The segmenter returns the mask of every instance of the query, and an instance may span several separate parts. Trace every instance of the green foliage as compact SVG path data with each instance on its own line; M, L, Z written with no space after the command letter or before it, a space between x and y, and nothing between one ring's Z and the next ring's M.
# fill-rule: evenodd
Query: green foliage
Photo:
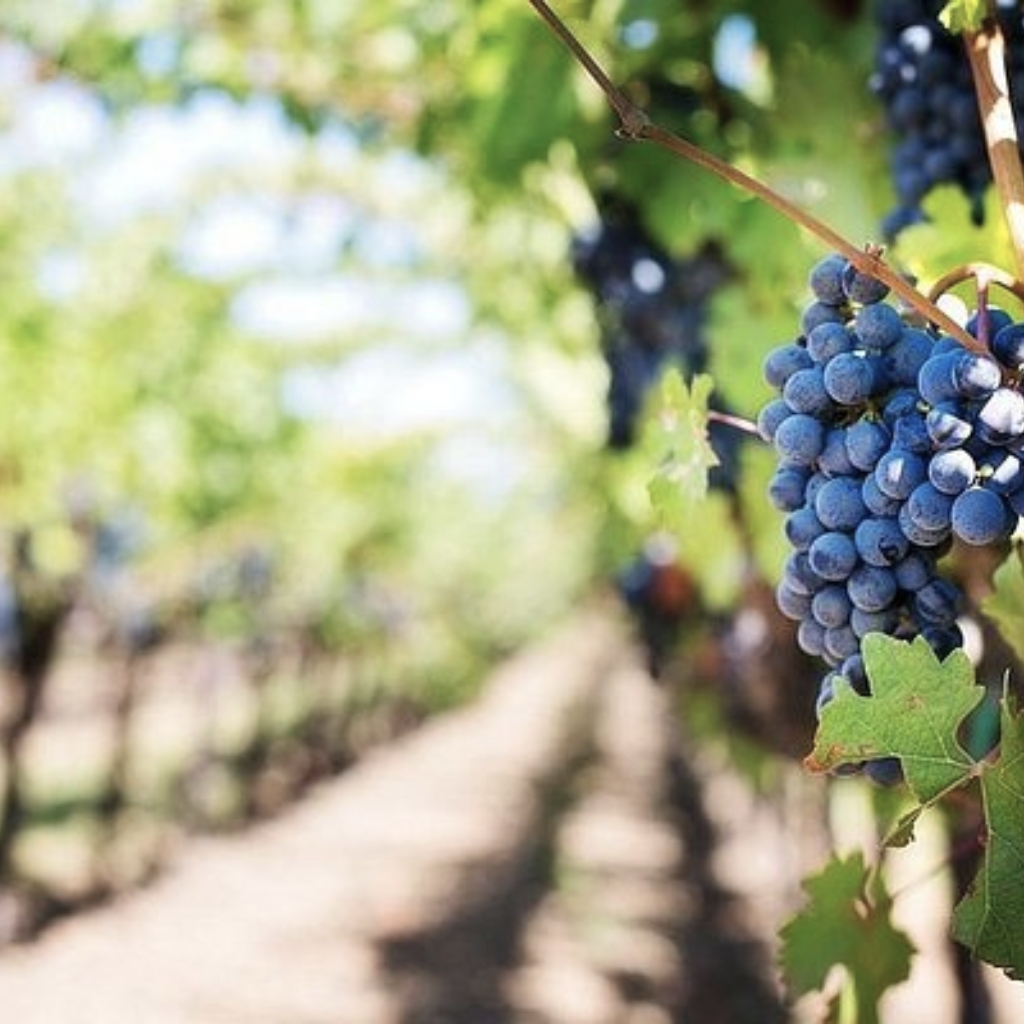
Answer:
M1024 894L1020 882L1024 868L1024 825L1021 821L1021 809L1024 804L1024 718L1015 712L1008 697L1002 704L1000 749L996 761L979 766L979 778L986 821L982 866L967 893L954 910L953 937L970 948L974 955L1004 970L1016 980L1024 979Z
M649 429L656 439L653 443L660 451L654 475L648 486L652 507L665 524L675 525L684 521L707 492L707 472L719 463L707 436L707 413L713 382L707 375L697 375L688 388L678 370L670 370L663 375L656 399Z
M958 727L984 697L984 689L974 684L973 669L965 653L959 649L940 662L925 639L919 637L908 643L880 634L869 634L861 643L872 691L871 696L859 696L846 681L837 682L834 700L823 709L813 750L806 762L813 771L826 771L842 765L889 756L900 757L909 787L921 804L931 803L949 789L962 783L972 770L974 760L963 750L957 737Z
M890 919L892 900L877 869L866 866L862 854L855 853L844 858L834 857L817 873L803 882L808 898L807 906L782 928L781 962L787 979L798 995L824 988L829 972L837 965L845 966L853 1004L850 1016L836 1016L839 1007L834 1003L830 1021L852 1020L862 1024L878 1022L878 1002L887 989L904 981L909 975L913 946L905 935L894 927Z
M989 5L986 0L949 0L940 13L939 17L941 22L949 31L957 34L976 31L981 28L984 21L989 15Z
M1024 660L1024 550L1018 545L1013 552L997 569L993 578L993 589L982 605L982 610L997 626L1003 638L1020 658Z
M826 770L843 764L885 756L899 757L916 806L901 817L887 839L891 845L903 845L910 840L914 823L924 809L976 779L980 785L985 823L983 866L954 914L954 935L977 955L1018 978L1024 975L1024 911L1018 881L1024 865L1024 821L1020 815L1024 790L1024 731L1009 694L1002 699L1000 719L1001 740L997 753L977 761L964 750L959 737L965 721L984 697L984 689L973 682L973 671L966 655L957 650L940 663L922 637L909 643L872 633L864 641L865 661L872 689L870 697L859 696L844 682L837 683L835 699L824 708L813 751L806 762L814 770Z

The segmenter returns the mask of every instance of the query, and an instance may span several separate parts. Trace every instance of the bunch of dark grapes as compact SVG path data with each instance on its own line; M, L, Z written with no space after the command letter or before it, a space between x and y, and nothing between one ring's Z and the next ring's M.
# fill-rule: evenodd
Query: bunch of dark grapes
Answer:
M830 666L820 688L818 708L831 700L836 679L842 676L861 694L870 692L859 645L866 634L876 631L900 638L924 637L941 658L963 642L957 621L963 601L958 587L938 574L938 563L957 537L968 545L987 545L1008 539L1024 509L1024 400L1019 387L1024 369L1024 324L1013 324L1003 312L994 309L968 323L967 330L991 339L991 355L968 350L955 340L909 325L885 298L888 288L835 254L817 264L809 277L815 300L804 310L801 337L770 352L765 363L765 379L779 394L760 411L758 426L762 437L774 445L779 461L768 491L773 505L786 514L785 532L792 549L776 593L779 610L798 623L799 647ZM891 778L893 763L881 761L867 765L869 775Z
M728 265L717 246L709 243L690 259L675 259L653 240L641 222L635 206L610 195L599 200L601 219L594 229L573 238L571 257L576 273L592 292L602 330L602 349L609 371L608 407L609 417L608 444L616 450L632 446L647 396L667 367L676 366L687 381L708 367L708 347L704 331L708 300L729 275ZM710 425L710 438L721 465L713 472L712 484L732 488L739 435L715 422Z
M922 202L932 187L943 184L959 185L969 199L973 222L982 224L984 192L992 179L971 72L961 38L948 32L937 18L946 0L879 0L874 10L879 37L871 89L884 103L888 125L898 141L891 156L891 172L898 203L883 222L883 233L891 240L904 228L923 219ZM1019 95L1024 85L1024 25L1017 2L1003 2L996 8L1005 37L1011 72L1011 94Z

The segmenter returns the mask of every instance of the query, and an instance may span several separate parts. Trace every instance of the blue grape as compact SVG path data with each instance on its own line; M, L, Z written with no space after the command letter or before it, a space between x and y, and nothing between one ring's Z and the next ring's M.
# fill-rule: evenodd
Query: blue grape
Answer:
M775 431L774 444L779 454L793 465L802 466L811 466L822 450L824 435L821 423L811 416L804 414L794 414L781 422Z
M809 475L807 470L787 467L780 467L775 472L769 484L768 490L769 498L776 509L785 512L794 512L804 504L806 483Z
M854 330L866 348L880 350L889 348L901 339L903 332L903 322L898 312L892 307L884 303L877 302L864 306L857 314L854 321Z
M817 327L825 323L844 323L846 319L845 311L840 307L818 301L815 301L806 306L801 315L801 330L804 336L808 335Z
M933 355L924 363L919 371L917 385L921 398L931 406L947 401L955 401L959 395L956 379L956 368L959 358L958 352L944 352L933 350Z
M816 621L826 628L838 628L848 624L853 607L847 588L837 584L831 584L814 594L812 601L812 613Z
M891 635L899 625L900 617L896 608L891 606L879 611L869 612L855 607L850 614L850 625L856 635L861 638L871 632L879 632Z
M992 351L997 360L1005 367L1015 373L1020 372L1024 367L1024 323L1006 325L995 334L991 344Z
M945 530L951 527L951 512L954 498L950 495L942 492L929 481L925 481L916 488L906 501L907 514L914 523L926 530Z
M900 508L897 517L900 528L911 543L920 548L937 548L946 542L950 535L951 528L937 528L931 529L920 526L911 516L908 504L904 503Z
M959 395L971 399L987 398L1002 384L1002 373L997 363L989 357L971 352L965 352L956 363L954 370L954 377Z
M765 359L763 372L766 381L772 388L781 389L789 378L799 370L809 368L814 364L806 348L794 342L777 347L769 352Z
M963 445L973 433L973 426L968 414L958 401L944 401L933 406L924 418L928 436L934 447L938 449L954 448Z
M958 588L951 583L941 578L934 578L914 594L913 609L921 624L945 627L955 623L961 607L961 594Z
M870 360L862 355L846 351L835 356L824 368L824 382L826 390L831 398L842 405L856 406L865 402L874 393L876 382L876 365Z
M873 469L889 447L892 439L889 429L881 422L866 418L862 418L848 428L846 432L846 449L849 460L858 470L867 471Z
M841 581L846 579L859 562L858 550L852 538L846 533L833 531L824 533L813 541L808 550L809 561L812 568L823 579L831 581Z
M900 386L916 385L921 368L930 356L933 344L931 337L922 330L909 328L904 330L901 338L884 353L883 362L890 380Z
M801 650L814 657L821 657L825 652L825 628L812 617L802 617L797 630L797 643Z
M977 421L978 434L987 442L996 445L1007 444L1024 436L1024 398L1019 391L1007 387L1001 387L994 391L978 412Z
M767 403L759 412L756 424L759 436L767 443L772 443L778 427L782 421L790 417L792 413L787 404L780 398L776 398Z
M848 454L848 443L849 431L841 427L835 427L828 431L823 449L817 460L817 465L822 472L830 476L851 475L857 471Z
M783 580L776 588L775 596L777 606L784 616L798 622L806 618L812 612L812 599L809 595L801 593L792 587L787 581Z
M896 597L898 589L894 573L890 569L869 565L861 565L851 573L847 585L847 592L852 603L856 607L868 612L882 611L891 605Z
M908 554L909 542L895 518L870 517L863 519L857 527L854 536L855 551L864 562L870 565L884 567L894 566Z
M906 591L916 591L923 587L935 574L935 558L929 552L918 549L914 549L903 559L893 567L893 572L899 587Z
M854 477L838 477L826 481L817 492L814 501L814 507L819 519L828 529L851 532L864 517L867 511L862 495L860 481Z
M817 415L827 412L831 407L832 401L824 386L824 370L817 365L796 371L790 376L783 387L782 396L787 405L793 412Z
M806 338L807 350L812 359L817 363L824 364L840 353L852 351L854 344L854 340L847 328L842 322L832 321L825 321L810 331Z
M875 468L874 473L879 489L885 494L892 498L903 500L927 477L927 465L920 455L901 449L890 449L879 461Z
M901 500L889 497L880 490L876 479L873 473L869 473L863 480L861 490L862 499L866 508L871 514L879 516L892 516L897 514L902 504Z
M787 539L792 547L797 551L807 551L815 540L827 532L826 528L821 522L813 508L805 505L793 511L786 519L784 529Z
M954 533L966 543L977 546L987 545L1006 538L1012 530L1009 512L1001 497L985 488L978 486L968 489L956 497L951 510L951 522Z
M850 301L863 304L868 304L880 302L888 295L889 286L877 279L858 270L853 264L849 264L844 271L842 280L844 292Z
M810 272L808 282L817 300L828 305L841 306L845 304L847 298L843 283L843 277L848 261L840 254L831 254L816 263Z
M940 451L933 456L928 466L928 478L936 489L946 494L955 496L966 490L975 481L977 474L977 468L974 458L963 448L956 448L946 451Z
M825 654L830 664L839 664L859 652L860 640L849 624L838 627L825 629L824 642Z

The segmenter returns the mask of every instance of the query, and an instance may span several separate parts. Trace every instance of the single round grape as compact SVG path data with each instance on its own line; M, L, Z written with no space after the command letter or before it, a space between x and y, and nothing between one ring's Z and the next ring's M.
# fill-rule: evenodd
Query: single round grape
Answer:
M927 466L922 457L912 452L900 449L890 449L879 461L875 468L874 473L879 489L885 494L892 498L903 500L927 477Z
M831 664L839 664L858 652L860 644L859 639L848 624L843 626L826 629L824 637L824 651Z
M854 477L838 477L826 481L817 492L814 501L814 507L820 521L830 530L852 532L867 512L862 495L860 481Z
M971 352L965 352L956 363L954 370L954 378L959 394L969 399L980 399L989 397L1002 383L1002 373L999 366L993 358Z
M832 401L824 386L824 371L818 365L795 371L785 383L781 396L792 411L798 413L806 413L819 416L832 408Z
M876 278L861 272L852 264L848 264L844 272L842 281L845 294L850 301L863 304L880 302L889 294L889 286Z
M946 542L950 535L951 527L930 529L921 526L912 519L908 505L904 503L900 508L897 517L900 528L911 543L921 548L937 548Z
M1007 444L1024 436L1024 395L1012 388L1002 387L994 391L980 409L977 416L977 431L986 442L996 445Z
M821 452L824 440L823 427L818 420L806 414L793 414L778 424L774 437L774 444L779 455L788 460L793 466L810 466Z
M862 498L866 508L871 514L879 516L893 516L897 514L902 504L899 499L891 498L879 489L877 480L872 472L863 478L861 490Z
M1015 373L1019 373L1024 366L1024 323L1016 323L1004 327L995 334L991 344L992 351L998 361L1005 367Z
M803 506L805 499L805 488L809 474L806 469L779 467L774 473L769 483L768 490L769 499L777 510L785 512L793 512Z
M969 439L973 432L973 426L968 413L958 401L945 401L936 404L930 409L925 418L925 424L928 436L936 450L959 447Z
M848 457L853 466L862 471L868 471L874 468L891 444L892 435L883 422L866 418L862 418L847 428L845 443Z
M822 534L813 541L808 550L810 564L814 571L824 579L831 581L841 581L846 579L859 562L858 550L852 538L846 533L832 531Z
M847 260L841 254L832 254L816 262L810 272L808 282L817 300L830 305L841 306L847 301L843 285L843 275L847 266Z
M781 422L791 416L792 412L786 403L780 397L769 401L759 411L756 424L758 433L762 440L768 443L772 443L777 429Z
M861 639L869 633L874 632L879 632L891 635L899 625L900 617L895 607L890 607L874 612L870 612L854 607L850 616L850 625L856 635Z
M916 385L921 368L930 356L933 344L932 339L925 331L907 327L903 332L901 337L884 353L883 364L890 379L899 386Z
M832 399L842 405L856 406L865 402L874 393L876 382L876 366L872 361L862 355L850 352L844 352L835 356L824 368L824 383L826 391Z
M944 493L937 488L929 481L925 481L915 488L908 498L906 503L907 513L913 523L927 530L942 530L949 529L951 525L951 512L954 499L952 495Z
M821 657L825 651L825 628L812 617L803 617L799 623L797 630L797 643L801 650L813 657Z
M890 305L880 302L863 306L854 319L854 331L866 348L881 350L888 348L900 340L903 333L904 325L899 313Z
M868 565L860 565L851 575L847 583L847 592L854 606L868 612L879 612L890 606L895 598L898 590L894 574L890 569Z
M954 533L967 544L981 546L996 542L1008 536L1013 524L1009 522L1008 510L1002 498L983 487L977 486L968 489L956 497L951 510L951 522Z
M824 365L840 352L849 352L854 348L854 340L844 323L833 321L825 321L810 331L806 338L807 352L816 363Z
M813 360L805 347L795 342L775 347L766 357L763 369L765 381L772 387L781 390L790 376L799 370L812 367Z
M784 579L776 588L775 594L777 606L785 617L798 622L810 615L812 610L812 598L808 595L799 593L790 586Z
M847 446L848 430L841 427L835 427L828 431L822 451L817 460L817 464L820 471L830 476L840 476L851 475L856 472L856 468L850 458Z
M837 584L830 584L815 594L812 599L811 611L815 620L827 629L841 627L848 624L853 607L847 588Z
M972 485L977 475L977 468L974 458L963 448L956 448L936 453L928 463L928 479L938 490L946 494L956 496Z
M791 546L798 552L807 551L815 540L824 535L827 531L812 507L804 505L787 516L784 526L784 532Z
M955 375L959 354L955 352L938 352L933 348L933 354L922 366L919 372L917 384L922 399L930 405L934 405L947 401L955 401L959 396Z
M909 542L895 518L870 517L863 519L857 527L854 536L854 547L856 552L863 561L869 565L885 567L893 566L905 557L909 550Z

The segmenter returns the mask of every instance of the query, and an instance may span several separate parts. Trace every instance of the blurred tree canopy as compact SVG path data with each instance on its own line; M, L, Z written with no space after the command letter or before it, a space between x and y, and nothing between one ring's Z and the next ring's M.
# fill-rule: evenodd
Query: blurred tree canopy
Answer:
M819 244L754 200L655 149L618 140L605 102L524 0L383 0L369 5L348 0L10 0L0 17L0 71L7 83L0 119L0 406L0 516L5 527L62 522L76 500L138 510L158 580L181 574L208 548L259 538L283 554L297 600L323 600L353 568L370 564L415 600L412 616L465 617L499 645L566 602L644 529L645 454L627 454L610 470L602 448L604 376L593 309L571 276L568 238L594 221L597 197L610 190L635 202L648 229L673 253L686 254L715 239L736 273L712 304L710 367L721 395L749 417L763 398L761 356L792 331ZM768 7L731 0L565 0L561 13L626 89L666 126L759 176L855 241L870 241L890 200L885 125L867 87L873 48L867 5L851 0L783 0ZM905 234L893 258L925 281L962 258L1001 260L1006 247L994 208L984 229L973 228L958 195L936 194L944 230L926 224ZM75 555L58 527L43 551L58 567ZM748 500L757 503L766 466L753 451ZM607 547L609 518L632 536Z

